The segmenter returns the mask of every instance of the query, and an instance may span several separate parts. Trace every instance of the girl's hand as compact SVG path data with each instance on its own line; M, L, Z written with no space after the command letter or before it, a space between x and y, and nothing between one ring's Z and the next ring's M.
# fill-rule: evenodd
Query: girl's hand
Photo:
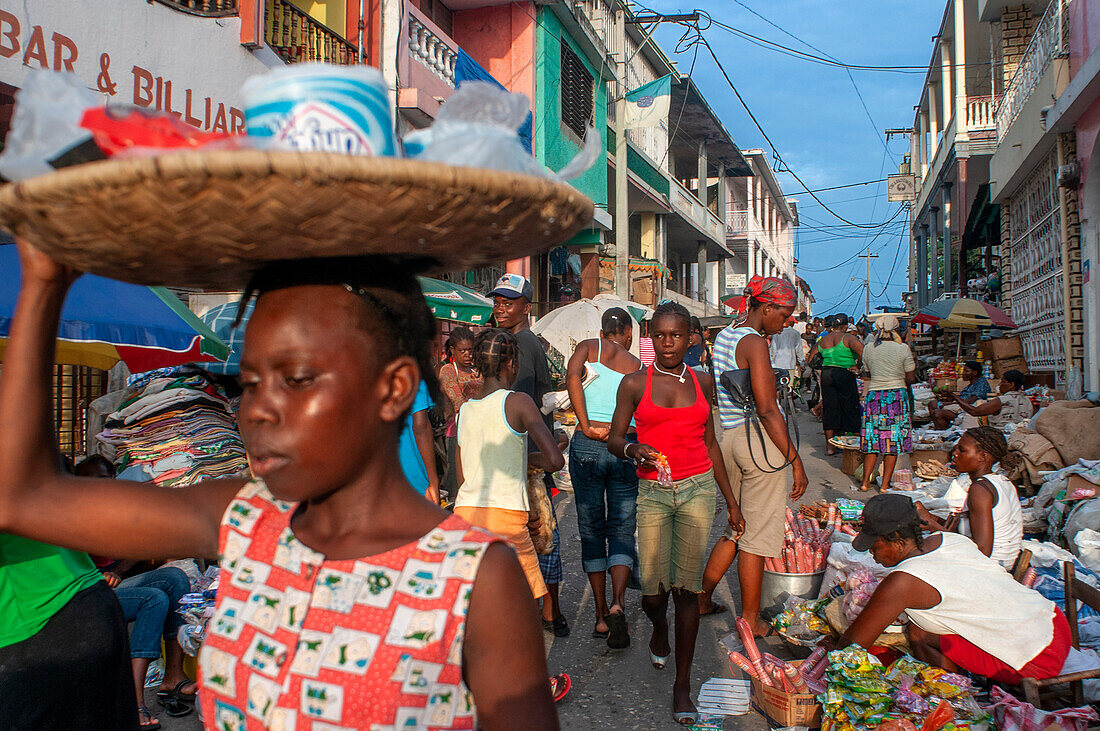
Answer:
M736 503L727 506L727 514L728 522L736 537L740 537L744 532L745 526L745 521L738 505Z
M602 426L598 427L589 425L581 431L587 438L597 441L605 442L609 439L610 430L610 426Z
M645 444L638 443L629 445L624 451L627 457L633 459L639 463L654 468L657 466L657 460L660 455L659 451Z
M103 577L109 588L114 588L118 586L121 582L121 578L118 574L111 572L104 572Z
M57 284L67 288L79 277L81 273L55 261L23 239L17 237L16 244L21 264L23 283L35 282Z

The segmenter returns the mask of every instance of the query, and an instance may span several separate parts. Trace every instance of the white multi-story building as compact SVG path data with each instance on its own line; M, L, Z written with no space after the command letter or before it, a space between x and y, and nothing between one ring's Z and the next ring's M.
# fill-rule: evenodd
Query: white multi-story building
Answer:
M743 151L752 168L752 177L728 178L726 231L727 246L737 257L727 263L732 269L725 275L729 288L735 290L755 275L781 277L794 284L796 280L796 261L794 255L794 234L799 223L796 203L785 196L763 150L756 149Z

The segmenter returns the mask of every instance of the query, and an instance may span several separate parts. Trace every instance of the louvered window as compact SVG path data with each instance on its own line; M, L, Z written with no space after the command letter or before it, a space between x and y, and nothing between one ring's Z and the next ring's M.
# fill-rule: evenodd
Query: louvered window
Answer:
M579 137L583 138L588 124L592 117L594 105L594 93L593 78L577 55L563 42L561 46L561 107L563 124Z

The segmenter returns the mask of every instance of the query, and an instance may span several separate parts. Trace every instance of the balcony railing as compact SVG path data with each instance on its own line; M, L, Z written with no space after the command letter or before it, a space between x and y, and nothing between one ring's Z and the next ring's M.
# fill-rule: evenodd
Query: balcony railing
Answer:
M155 0L161 4L182 12L203 17L221 17L234 16L238 14L238 0Z
M996 129L996 119L995 115L996 105L996 97L988 96L972 96L967 98L966 117L966 127L968 131L987 131Z
M1052 0L1038 23L1035 31L1004 94L996 108L996 126L999 140L1003 138L1036 87L1053 58L1068 53L1068 39L1064 35L1064 10L1068 0Z
M357 49L337 32L329 28L286 0L266 0L266 39L268 44L287 63L314 61L347 65L357 63Z
M458 54L453 44L436 32L433 25L410 6L408 21L408 43L410 55L429 69L442 81L452 88L455 86L455 66Z

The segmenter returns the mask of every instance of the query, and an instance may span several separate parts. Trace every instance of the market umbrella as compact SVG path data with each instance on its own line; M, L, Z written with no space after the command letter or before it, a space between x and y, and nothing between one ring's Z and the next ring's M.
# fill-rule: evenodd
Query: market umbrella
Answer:
M418 277L419 283L430 308L437 318L476 325L488 324L492 313L493 301L468 288L453 283L425 277Z
M913 323L933 325L945 328L971 328L994 327L1012 329L1018 327L1005 312L994 306L971 298L951 298L934 302L921 310L913 319Z
M229 354L229 348L170 292L162 287L148 287L128 284L92 275L85 275L76 280L69 292L62 310L55 357L58 364L86 366L106 370L123 360L132 373L189 363L224 360ZM21 269L15 245L3 244L0 248L0 359L2 359L21 281Z
M740 306L743 300L743 295L734 295L724 300L722 304L728 307L735 312L739 312Z
M637 323L650 316L654 310L638 303L616 299L610 296L600 295L593 299L582 299L554 310L539 319L532 327L532 332L546 340L551 346L566 358L572 355L578 343L586 339L598 337L601 329L601 317L606 310L616 307L625 309ZM631 349L636 354L638 338L636 334Z
M472 324L487 324L492 314L492 301L463 286L439 280L423 277L418 277L427 304L437 318ZM236 301L214 307L203 314L202 321L228 345L231 351L224 363L216 363L202 366L207 370L225 375L239 374L241 354L243 350L245 326L255 306L255 299L247 307L239 325L235 327L239 305Z

